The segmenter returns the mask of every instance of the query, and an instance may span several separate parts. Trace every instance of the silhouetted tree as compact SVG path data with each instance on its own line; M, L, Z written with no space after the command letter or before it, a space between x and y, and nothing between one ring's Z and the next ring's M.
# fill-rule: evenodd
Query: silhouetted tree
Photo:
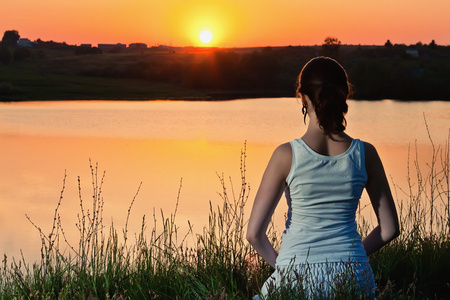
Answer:
M434 39L433 39L428 46L432 49L436 49L437 47L437 45Z
M20 36L17 30L8 30L4 32L4 35L2 39L2 46L7 47L13 47L17 46L17 43L20 37Z
M8 65L11 60L12 56L8 48L3 46L1 47L0 48L0 62L6 65L7 63Z
M338 56L339 48L341 43L342 42L337 39L339 38L328 36L330 37L326 37L323 44L322 45L322 51L323 55L327 56L336 57Z
M54 40L48 41L42 41L41 39L37 39L35 44L34 48L39 49L48 49L65 50L74 49L77 47L73 45L68 45L68 44L64 42L62 43L52 41Z
M386 47L392 47L393 45L389 39L388 39L384 45Z

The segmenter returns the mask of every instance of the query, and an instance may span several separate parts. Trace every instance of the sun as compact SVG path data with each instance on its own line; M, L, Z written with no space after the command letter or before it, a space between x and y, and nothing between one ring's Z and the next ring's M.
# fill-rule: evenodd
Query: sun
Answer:
M199 37L202 43L206 44L211 42L213 37L212 33L210 31L206 30L205 30L200 33Z

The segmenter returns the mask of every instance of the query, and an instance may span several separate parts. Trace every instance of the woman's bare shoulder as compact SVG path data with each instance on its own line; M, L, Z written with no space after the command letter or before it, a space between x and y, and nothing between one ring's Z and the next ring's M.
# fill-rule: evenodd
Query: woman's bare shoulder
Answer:
M289 162L289 166L292 159L292 148L290 142L279 145L274 151L273 156L277 158L278 160L282 161Z
M282 144L277 147L274 152L280 155L292 155L292 148L290 143L288 142L283 144Z
M377 151L374 145L368 142L364 141L363 144L364 144L364 148L366 155L366 157L370 156L377 155Z
M278 167L281 172L287 176L290 170L292 162L292 148L290 144L291 143L285 143L280 145L274 150L274 151L272 155L271 162Z
M382 171L383 169L381 160L375 147L375 146L368 142L364 142L365 157L365 161L367 172L371 173L374 171Z

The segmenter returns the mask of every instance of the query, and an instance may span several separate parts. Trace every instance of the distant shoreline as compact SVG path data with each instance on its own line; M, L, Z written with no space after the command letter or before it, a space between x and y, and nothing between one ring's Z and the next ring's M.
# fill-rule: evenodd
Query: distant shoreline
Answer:
M203 49L199 50L187 48L164 50L148 49L144 51L118 50L96 54L76 54L73 48L56 45L33 49L23 49L27 55L21 60L13 60L5 64L0 64L0 102L71 100L128 100L132 101L147 100L217 101L260 98L295 97L296 79L303 65L312 58L319 55L327 55L335 58L346 68L351 82L355 88L353 97L357 99L373 100L394 99L401 101L450 101L450 47L442 46L431 47L426 45L408 46L404 45L382 46L365 46L341 45L338 50L328 53L320 46L300 46L233 49ZM20 47L7 50L12 55Z
M277 98L296 98L293 96L282 96L266 97L262 96L254 97L227 97L223 96L220 98L212 98L207 96L205 97L179 97L175 98L171 97L163 98L164 97L141 98L102 98L80 99L73 98L61 99L25 99L21 100L15 99L0 99L0 103L8 103L31 102L59 102L82 101L112 101L110 102L119 101L131 102L148 101L173 101L196 102L220 102L229 101L250 100L254 99ZM450 100L428 99L416 99L412 100L398 99L348 99L354 101L368 101L372 102L381 101L412 102L449 102Z

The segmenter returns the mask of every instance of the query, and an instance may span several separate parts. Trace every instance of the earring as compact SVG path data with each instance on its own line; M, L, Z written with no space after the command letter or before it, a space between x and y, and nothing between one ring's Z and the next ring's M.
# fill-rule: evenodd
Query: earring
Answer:
M306 126L306 121L307 109L307 105L305 104L303 104L302 109L302 113L304 116L304 123Z

